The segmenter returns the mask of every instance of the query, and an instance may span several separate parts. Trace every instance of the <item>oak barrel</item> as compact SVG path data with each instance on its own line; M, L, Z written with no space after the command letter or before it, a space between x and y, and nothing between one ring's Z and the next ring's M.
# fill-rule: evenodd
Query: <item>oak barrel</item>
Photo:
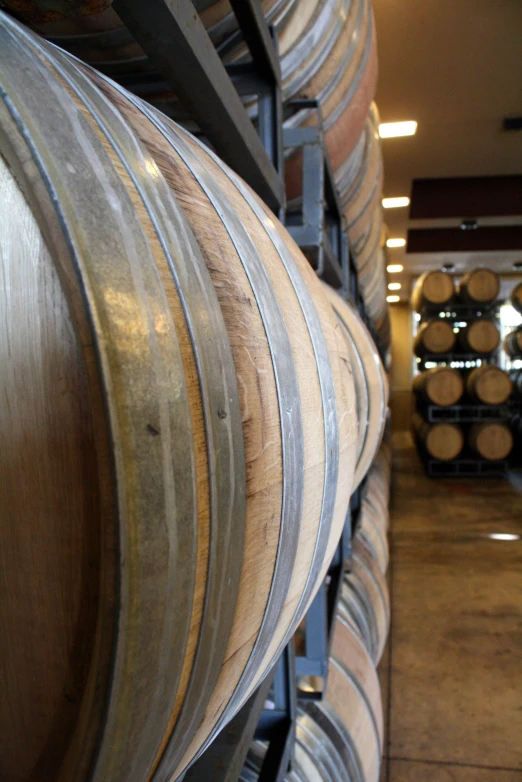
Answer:
M362 502L360 513L358 529L358 536L360 540L377 563L381 571L385 574L387 569L389 560L389 550L386 531L388 526L388 515L374 500L373 504L368 497L365 497Z
M331 288L325 284L324 288L339 321L341 333L346 343L351 359L351 366L356 368L354 372L355 390L358 408L359 426L358 454L354 482L354 488L359 485L369 469L381 442L385 423L389 392L388 380L374 341L355 308Z
M415 311L420 311L423 306L431 306L438 305L443 306L449 303L454 296L455 290L453 277L447 273L437 270L433 270L423 273L417 280L412 291L411 302L412 306Z
M468 441L471 448L477 455L487 460L496 461L506 459L513 447L513 435L508 425L501 422L483 422L473 424L470 429Z
M449 422L433 423L426 422L419 414L415 414L412 418L412 426L415 434L421 445L430 456L443 461L447 461L456 458L460 453L464 445L464 437L461 429L458 425Z
M414 351L416 355L421 357L427 354L443 354L452 352L455 346L456 340L456 336L453 330L451 323L442 319L435 319L422 324L420 327L414 340Z
M350 572L345 574L338 611L341 617L351 625L356 627L373 661L377 665L382 655L385 646L389 628L390 609L388 589L386 579L377 562L356 535L353 542L352 567Z
M422 372L413 378L412 386L415 393L435 405L442 406L448 406L457 404L461 397L464 391L464 382L459 371L450 367L436 367Z
M471 371L466 380L466 388L469 395L475 400L483 404L500 405L505 403L511 395L512 389L512 383L508 374L498 367L485 364Z
M497 325L491 320L487 318L480 318L468 324L465 328L460 330L458 336L458 340L461 347L464 351L471 352L475 352L484 355L491 353L496 350L500 342L500 334Z
M511 371L510 376L514 393L519 397L522 396L522 369Z
M313 271L283 228L239 179L179 128L118 88L87 72L70 59L2 14L0 44L2 187L8 209L2 223L3 311L8 312L2 343L7 372L2 375L2 395L12 402L3 408L0 477L3 499L1 532L3 622L0 643L0 666L9 691L0 706L0 727L11 739L0 759L0 777L54 780L171 778L187 765L218 725L229 719L268 669L303 615L329 564L346 516L356 458L355 392L343 367L350 361L331 308ZM23 494L18 488L28 475L33 476Z
M507 334L504 339L503 346L505 351L511 359L522 358L522 326L519 326Z
M479 268L470 272L463 276L458 286L458 296L463 300L478 304L485 304L493 302L499 296L500 286L500 281L498 275L490 269L484 268Z
M316 98L321 106L325 142L334 172L347 160L361 135L376 88L377 72L376 36L370 0L320 2L316 16L311 18L307 27L283 55L281 62L283 95L285 100L304 98ZM302 191L302 154L294 154L285 163L285 178L287 195L290 200L299 196ZM285 127L303 127L317 124L317 112L309 108L303 108L287 120Z
M518 312L522 314L522 282L520 282L512 289L510 297L510 301L514 309Z

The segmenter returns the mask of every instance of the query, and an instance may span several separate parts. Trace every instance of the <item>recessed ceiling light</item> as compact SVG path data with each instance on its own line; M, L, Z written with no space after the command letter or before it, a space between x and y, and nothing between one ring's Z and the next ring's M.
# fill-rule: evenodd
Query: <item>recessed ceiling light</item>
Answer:
M415 134L417 129L417 121L400 121L402 122L384 123L379 124L379 134L381 138L386 138L407 136L411 136Z
M400 297L397 295L389 295L386 300L390 303L395 303L399 301L400 301Z
M508 533L492 533L487 536L491 539L496 540L507 541L511 541L520 540L520 536L516 534Z
M407 207L410 203L410 199L407 197L391 197L387 198L382 198L382 205L384 209L394 208Z
M404 268L403 265L399 264L392 264L387 266L387 272L390 273L398 273L402 272Z
M404 247L406 244L406 240L403 238L391 238L386 241L386 246L390 248L395 248Z
M397 290L401 289L401 283L395 282L393 282L388 284L388 289L391 290Z

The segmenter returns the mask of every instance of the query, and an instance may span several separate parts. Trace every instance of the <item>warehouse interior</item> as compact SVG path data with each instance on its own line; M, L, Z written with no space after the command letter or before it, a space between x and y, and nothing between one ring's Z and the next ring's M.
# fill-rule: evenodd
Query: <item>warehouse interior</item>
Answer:
M522 5L518 0L181 0L4 0L0 5L0 413L0 680L0 782L522 782Z

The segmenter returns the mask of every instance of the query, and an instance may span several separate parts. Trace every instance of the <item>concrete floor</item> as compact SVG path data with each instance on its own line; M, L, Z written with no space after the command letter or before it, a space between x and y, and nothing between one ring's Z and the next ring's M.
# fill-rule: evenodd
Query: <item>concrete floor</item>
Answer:
M505 533L522 536L522 492L506 480L427 479L408 434L399 433L395 438L391 514L391 554L390 583L392 607L392 626L388 647L380 667L387 728L382 782L514 782L522 779L522 539L502 540L490 536Z

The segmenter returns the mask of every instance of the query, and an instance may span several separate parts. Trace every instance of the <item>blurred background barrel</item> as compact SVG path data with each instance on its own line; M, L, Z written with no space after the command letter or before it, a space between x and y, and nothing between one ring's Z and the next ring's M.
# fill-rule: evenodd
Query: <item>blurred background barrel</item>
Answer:
M497 325L491 320L487 318L480 318L468 324L465 328L460 330L458 334L458 339L460 347L467 352L474 352L482 355L486 355L496 350L500 342L500 334Z
M427 423L420 415L416 414L412 418L412 424L415 435L423 448L431 457L441 460L446 461L456 458L461 452L464 445L464 438L461 428L457 425L449 422L439 423Z
M415 311L419 311L424 306L429 306L438 305L443 306L450 302L454 295L455 291L453 278L448 273L436 270L426 272L419 277L414 286L411 298L411 305Z
M470 429L468 441L470 446L477 455L487 460L495 461L506 459L513 447L513 436L511 431L507 424L499 422L484 422L473 424Z
M458 287L458 295L460 299L476 304L488 304L493 302L498 297L500 289L500 283L498 275L490 269L484 268L478 268L463 276Z
M516 311L522 314L522 283L518 283L513 289L511 293L510 300L512 305Z
M413 378L413 389L415 394L430 402L435 405L442 406L448 406L457 404L461 397L464 391L464 382L459 371L453 368L441 366L432 368L424 371Z
M483 365L471 371L466 380L466 389L470 396L475 400L483 404L500 405L505 403L511 395L512 388L512 384L508 374L498 367L491 365Z
M519 326L508 333L504 339L504 344L503 342L504 349L510 358L515 359L522 357L522 326Z
M450 323L441 319L435 319L422 324L420 327L414 340L414 351L416 355L421 357L427 354L443 354L450 353L454 348L456 341L456 336Z

